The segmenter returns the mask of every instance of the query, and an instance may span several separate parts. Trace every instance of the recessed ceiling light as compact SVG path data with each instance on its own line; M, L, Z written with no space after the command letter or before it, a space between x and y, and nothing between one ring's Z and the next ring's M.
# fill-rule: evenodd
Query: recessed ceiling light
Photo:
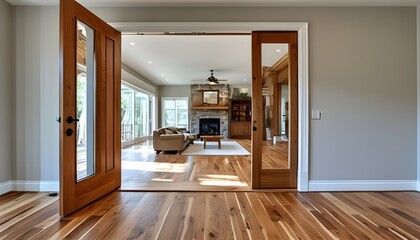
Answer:
M280 49L276 49L276 52L280 52L281 50Z
M247 81L247 79L243 79L243 81Z
M163 77L166 75L162 74L160 75Z
M134 46L135 44L136 43L133 42L129 43L130 45Z
M152 61L148 61L149 64L152 64Z

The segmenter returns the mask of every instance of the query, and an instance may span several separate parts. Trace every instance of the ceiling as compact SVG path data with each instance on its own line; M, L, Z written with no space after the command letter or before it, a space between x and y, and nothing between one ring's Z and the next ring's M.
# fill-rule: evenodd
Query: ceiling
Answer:
M215 36L179 35L124 35L122 39L122 59L123 63L138 72L145 77L159 85L188 85L196 83L206 83L206 79L210 76L210 70L214 70L214 76L219 79L228 80L228 84L251 84L251 35L219 35ZM271 66L287 53L287 44L267 44L263 46L263 53L262 57L264 66Z
M219 79L227 79L229 84L251 84L251 39L250 35L232 36L195 36L187 35L183 36L163 35L124 35L122 39L122 62L145 77L159 85L187 85L195 83L205 83L210 74L210 70L214 70L214 76ZM260 6L264 7L301 6L416 6L420 0L211 0L88 0L78 0L82 5L89 6L149 6L153 7L164 6L206 6L223 7L234 6L243 7ZM270 66L286 53L288 46L264 46L263 65ZM58 5L59 0L6 0L13 5Z
M417 0L210 0L212 1L206 0L79 0L77 1L86 6L243 6L301 6L415 6L420 2ZM58 5L59 0L6 0L13 5Z

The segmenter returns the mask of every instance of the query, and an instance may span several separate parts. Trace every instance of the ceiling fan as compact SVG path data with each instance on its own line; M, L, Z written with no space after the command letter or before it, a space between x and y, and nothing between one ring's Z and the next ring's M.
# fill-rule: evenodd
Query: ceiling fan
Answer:
M207 84L213 84L211 85L218 84L219 84L219 82L223 81L227 81L229 80L219 79L215 77L214 76L214 71L212 70L210 70L211 75L206 79L209 83ZM193 81L195 81L194 79Z

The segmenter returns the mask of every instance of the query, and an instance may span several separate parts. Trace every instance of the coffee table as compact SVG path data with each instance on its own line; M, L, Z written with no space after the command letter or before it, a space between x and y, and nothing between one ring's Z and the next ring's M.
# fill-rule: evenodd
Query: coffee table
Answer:
M206 135L204 136L200 136L200 138L204 140L204 149L206 149L206 143L209 142L217 142L218 144L218 149L221 149L221 140L222 136L218 135Z

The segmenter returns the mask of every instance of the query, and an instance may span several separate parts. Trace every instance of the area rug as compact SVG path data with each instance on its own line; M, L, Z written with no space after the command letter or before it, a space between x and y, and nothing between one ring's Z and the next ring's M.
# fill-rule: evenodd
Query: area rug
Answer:
M211 155L219 155L223 156L232 155L251 155L248 151L235 141L231 141L225 140L227 141L221 141L221 149L218 149L218 143L216 142L207 142L206 147L206 149L202 148L204 147L204 142L200 141L194 141L194 144L190 144L182 153L182 155L196 156Z

